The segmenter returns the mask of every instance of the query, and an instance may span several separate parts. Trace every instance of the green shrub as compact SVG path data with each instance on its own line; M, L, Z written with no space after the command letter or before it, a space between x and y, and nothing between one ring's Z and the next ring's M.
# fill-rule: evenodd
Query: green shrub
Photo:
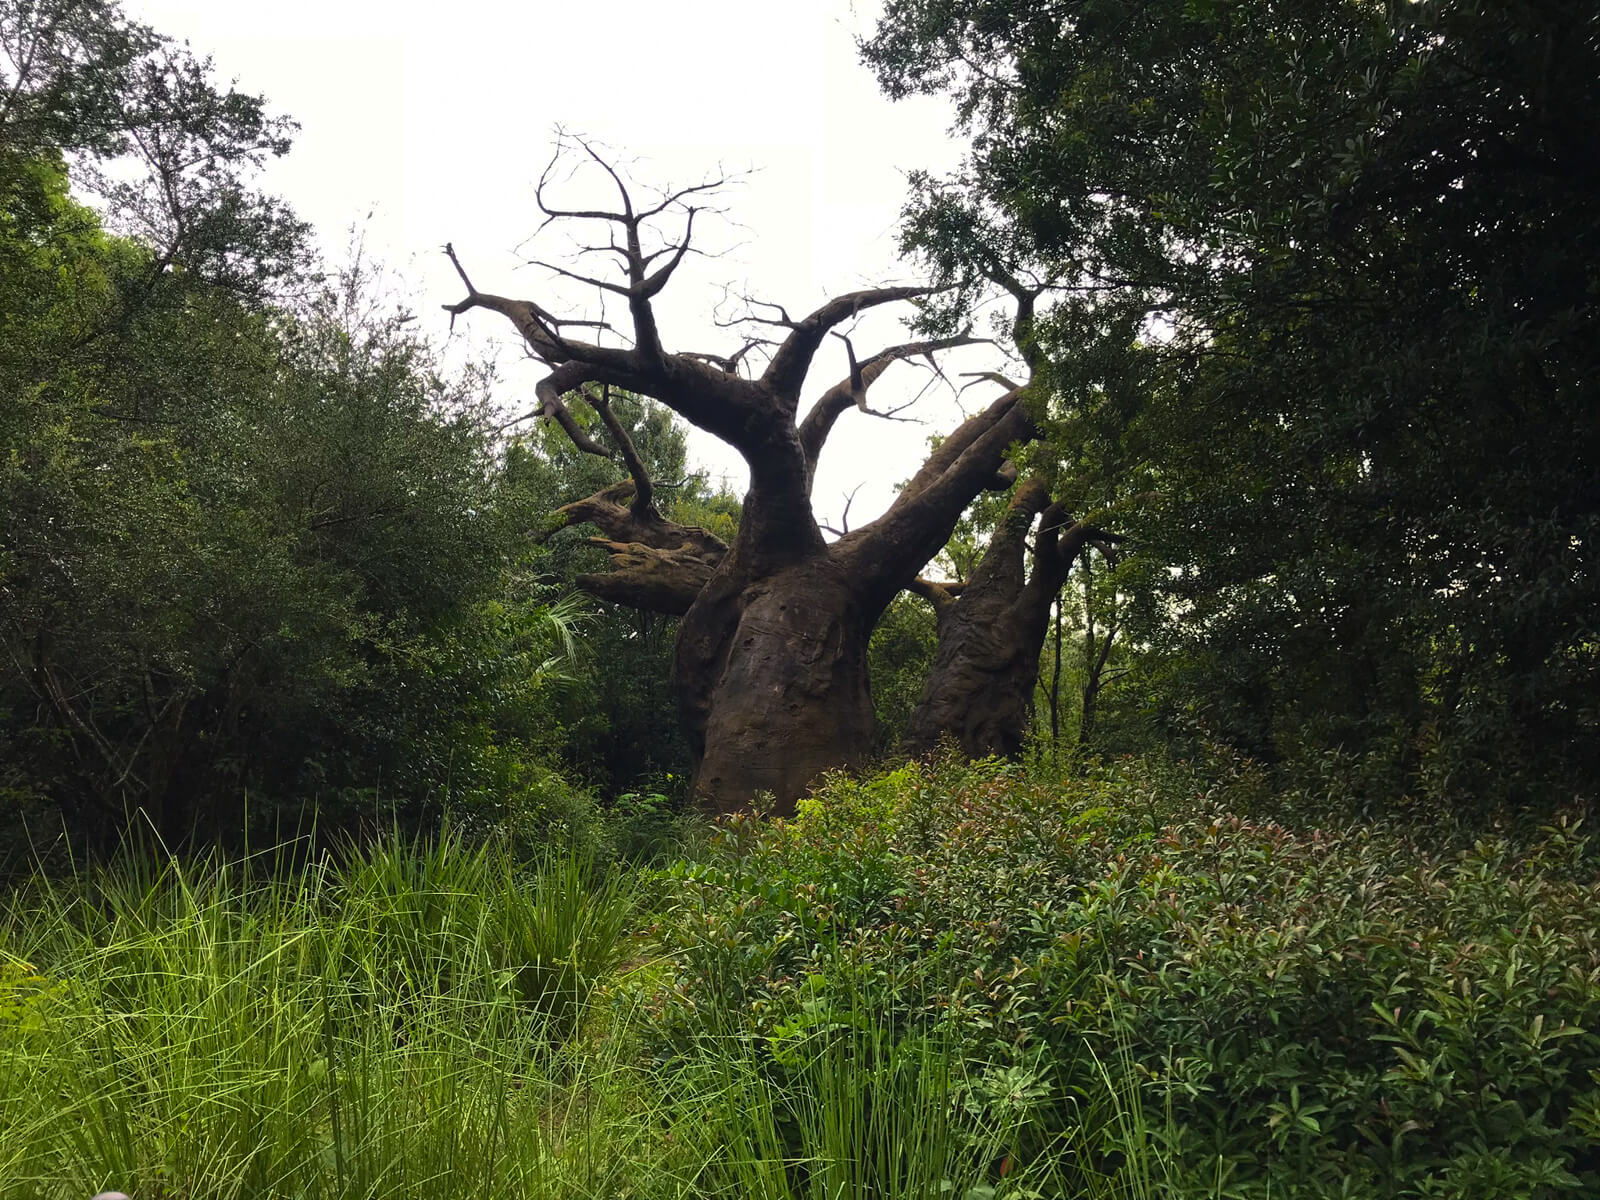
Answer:
M913 765L863 783L831 780L792 822L732 821L699 862L674 869L677 978L657 1004L662 1052L687 1058L715 1014L735 1014L750 1036L770 1040L865 991L892 1040L956 1032L969 1078L987 1079L994 1094L1028 1099L1014 1138L1018 1156L1090 1190L1161 1179L1165 1194L1190 1196L1563 1196L1600 1191L1600 960L1595 931L1600 889L1581 831L1569 821L1527 837L1487 836L1461 847L1394 826L1300 831L1231 813L1181 774L1124 762L1084 780L1032 780L1014 766Z

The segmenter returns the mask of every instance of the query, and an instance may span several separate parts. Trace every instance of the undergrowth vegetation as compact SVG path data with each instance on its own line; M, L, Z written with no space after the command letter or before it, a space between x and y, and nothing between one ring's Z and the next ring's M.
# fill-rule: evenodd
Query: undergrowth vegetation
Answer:
M592 1152L585 1138L595 1096L618 1063L599 1052L574 1060L563 1049L598 984L611 977L632 944L634 894L621 878L575 858L552 857L519 871L504 856L449 841L381 846L337 866L323 862L260 876L258 864L149 867L136 858L63 884L40 883L13 898L0 922L6 961L0 987L0 1191L8 1198L82 1197L110 1185L143 1199L371 1196L395 1187L416 1195L495 1196L578 1186L602 1192L611 1151Z
M1126 764L1088 780L1044 781L992 764L907 767L862 784L839 779L823 789L791 823L734 822L699 862L676 866L678 974L661 1019L661 1037L690 1062L707 1031L734 1025L765 1048L764 1069L782 1087L816 1048L863 1037L862 997L871 996L873 1054L857 1054L868 1072L930 1037L955 1039L962 1065L948 1101L1002 1138L987 1184L1014 1192L1077 1195L1482 1197L1592 1195L1600 1189L1600 982L1596 864L1575 824L1451 841L1393 827L1304 828L1236 815L1224 794L1183 775Z
M391 841L332 860L151 865L140 857L17 889L0 912L0 1193L28 1200L69 1200L115 1185L142 1200L390 1195L860 1198L1583 1196L1600 1190L1600 954L1596 949L1597 865L1577 820L1475 835L1331 821L1327 808L1265 820L1249 788L1129 761L1078 779L1045 778L996 763L913 765L864 781L832 780L789 822L735 819L667 868L618 870L576 852L519 860L501 844Z

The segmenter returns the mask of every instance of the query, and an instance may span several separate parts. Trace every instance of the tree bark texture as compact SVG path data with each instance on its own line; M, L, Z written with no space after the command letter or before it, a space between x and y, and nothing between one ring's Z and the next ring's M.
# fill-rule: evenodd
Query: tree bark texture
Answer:
M937 603L938 646L933 667L901 747L912 756L930 752L944 739L953 740L968 756L1017 756L1022 750L1051 612L1075 557L1100 532L1070 518L1051 501L1046 483L1033 477L1018 486L986 551L960 595ZM1035 519L1043 514L1042 526L1030 548L1028 536Z
M760 793L770 793L772 807L783 813L825 769L859 767L871 748L874 717L868 683L866 646L879 613L863 610L854 589L827 556L757 581L740 593L738 617L710 688L694 687L693 694L704 696L703 755L696 786L706 807L721 812L744 808Z

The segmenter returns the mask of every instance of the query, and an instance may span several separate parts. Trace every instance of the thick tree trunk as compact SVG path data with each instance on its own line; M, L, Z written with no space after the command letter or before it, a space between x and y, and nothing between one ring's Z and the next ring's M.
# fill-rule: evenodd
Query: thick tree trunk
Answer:
M863 612L848 582L825 555L754 583L739 598L736 620L729 632L717 677L689 711L703 718L703 754L694 788L704 806L715 813L747 809L765 792L771 810L785 815L823 770L860 766L872 748L873 712L868 683L867 646L876 613Z
M859 765L870 747L873 725L866 661L868 638L880 611L863 602L860 585L842 570L817 527L810 505L808 460L794 429L782 431L757 453L747 453L753 477L734 545L681 624L674 674L686 728L699 759L694 790L703 808L720 813L748 809L766 793L773 812L788 813L816 776L827 768Z
M901 747L912 755L925 754L950 737L966 755L1015 757L1022 751L1051 610L1073 558L1095 531L1071 521L1051 502L1044 482L1031 478L1019 486L984 555L958 599L940 607L936 660ZM1028 533L1037 514L1046 514L1033 551L1034 569L1027 573Z

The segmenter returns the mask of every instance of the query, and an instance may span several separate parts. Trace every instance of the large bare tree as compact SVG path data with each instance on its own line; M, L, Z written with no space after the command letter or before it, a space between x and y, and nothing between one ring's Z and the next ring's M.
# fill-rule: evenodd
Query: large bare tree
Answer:
M828 542L812 510L811 491L819 456L843 414L870 411L868 390L894 364L981 341L966 334L894 344L860 359L845 335L848 371L805 405L801 395L821 347L867 309L923 298L930 290L916 285L872 288L841 295L796 318L780 305L751 301L743 342L727 354L668 350L661 338L654 303L690 251L695 218L722 180L669 192L641 205L618 169L582 141L570 141L558 153L586 155L611 178L617 200L610 208L562 208L550 202L550 170L535 191L544 219L602 229L606 240L585 248L613 259L615 274L585 274L553 263L543 266L618 300L628 316L615 328L593 317L565 319L536 301L479 292L452 248L446 248L467 291L452 316L483 308L506 317L547 372L537 385L537 415L559 424L582 450L618 459L629 470L630 480L566 507L563 518L595 525L612 556L613 571L584 579L586 588L609 600L682 615L673 678L686 731L699 759L695 787L702 804L715 811L740 810L764 791L788 807L824 769L858 765L870 750L873 728L866 653L870 633L888 603L942 548L969 503L981 490L1002 482L1009 447L1034 433L1023 386L1012 386L946 436L878 519ZM655 487L608 400L613 387L651 397L738 450L751 472L741 523L732 546L663 518L655 506ZM607 434L606 444L591 438L568 406L578 401L592 406Z

